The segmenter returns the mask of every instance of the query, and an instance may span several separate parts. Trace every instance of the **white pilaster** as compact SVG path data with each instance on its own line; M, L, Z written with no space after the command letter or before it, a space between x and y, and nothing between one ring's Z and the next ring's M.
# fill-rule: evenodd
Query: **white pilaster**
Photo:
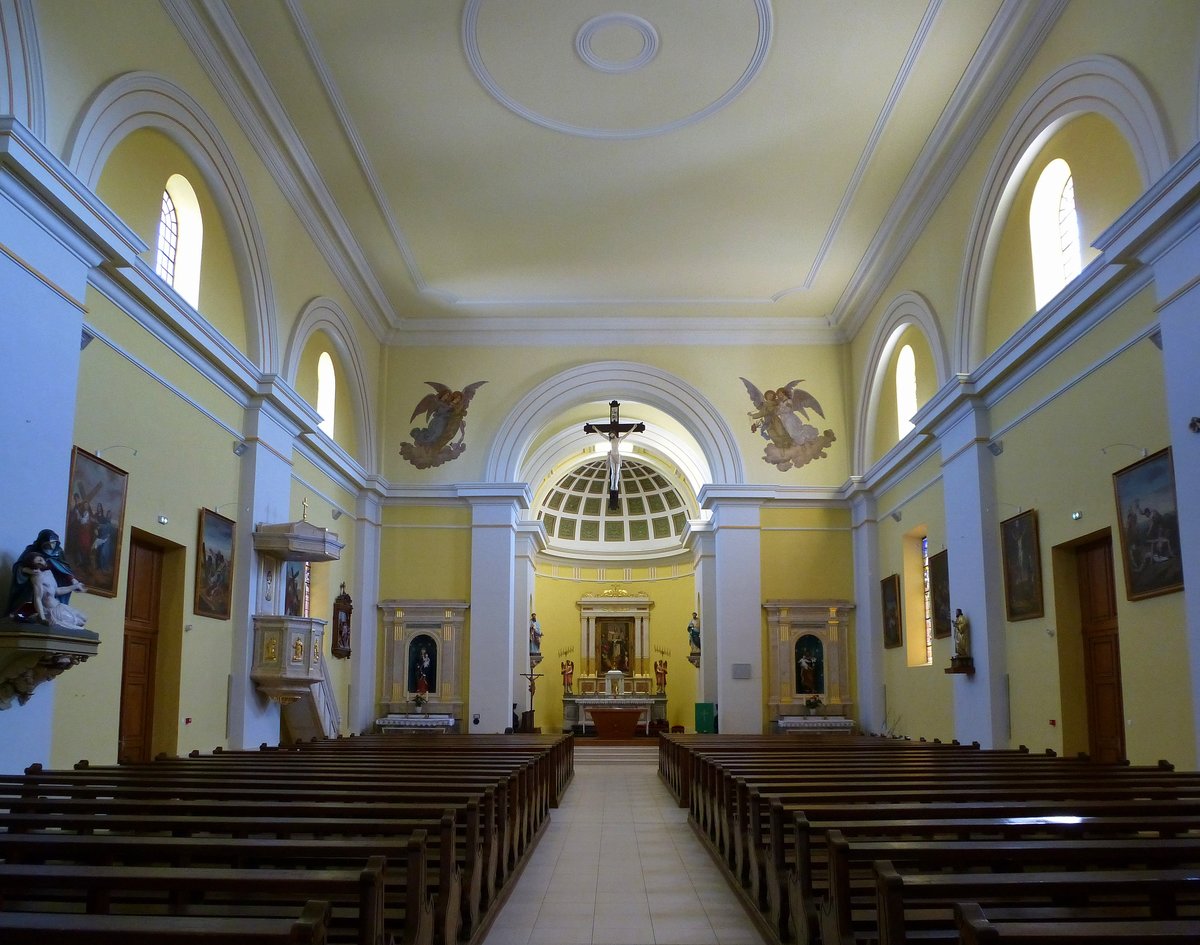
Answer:
M530 504L528 487L523 484L462 484L456 489L470 504L472 512L470 619L469 704L465 717L470 720L470 730L478 734L502 733L512 722L512 705L526 703L528 695L514 690L516 676L515 637L527 642L527 600L520 601L521 619L517 623L518 603L516 593L516 541L519 513Z
M355 560L358 564L352 578L352 594L355 604L352 620L351 686L348 701L346 725L351 733L368 733L373 731L374 721L379 715L375 681L379 678L379 664L377 614L375 604L379 599L381 508L379 497L372 493L361 493L356 501Z
M970 621L970 648L976 675L954 675L955 738L963 742L978 741L985 749L1007 745L1009 709L1007 704L1005 631L998 517L995 513L994 457L989 453L986 408L972 400L963 400L938 430L942 461L952 609L961 609Z
M886 706L882 664L882 607L879 589L879 546L876 499L871 493L858 492L851 499L852 533L854 569L854 594L858 604L855 615L856 700L860 728L865 732L882 733L887 730Z
M516 527L514 561L514 600L513 627L527 628L530 614L538 611L535 596L535 556L545 545L544 525L535 521L520 521ZM555 673L559 665L551 658L545 659L539 668L531 669L528 634L514 632L512 641L514 698L519 710L533 708L528 689L528 680L520 674L532 672ZM543 628L547 635L542 639L543 656L552 655L573 636L573 627Z
M0 403L5 404L5 432L0 438L0 490L9 498L0 521L0 608L8 601L12 563L43 528L50 528L64 536L83 316L83 303L88 272L101 258L79 242L71 244L46 231L63 225L8 167L5 137L0 135L0 237L6 251L0 254L0 331L9 341L9 356L0 375ZM56 682L40 684L28 703L0 711L0 770L18 771L35 762L50 764ZM88 628L100 633L103 645L120 647L121 627L92 626ZM77 599L72 603L87 611L86 602Z
M719 730L722 734L761 733L763 729L764 656L762 643L761 540L760 524L762 496L751 488L727 487L704 487L701 496L702 507L711 510L715 544L715 604L709 615L702 614L702 631L707 621L707 633L714 637L716 658L716 699ZM702 636L702 652L708 647L707 639ZM734 678L744 671L748 673L748 678Z
M705 659L705 653L715 654L717 645L714 629L717 621L707 619L705 615L715 615L717 611L716 596L716 545L714 528L711 521L700 522L689 523L688 540L693 556L696 591L696 600L693 607L700 616L701 636L701 655L696 695L696 702L715 702L717 698L717 660L712 657ZM687 646L686 635L682 634L683 646Z
M246 409L244 425L246 450L240 458L239 497L240 515L236 538L232 649L230 667L228 735L231 749L258 747L261 743L277 744L280 737L280 707L258 691L249 675L253 660L253 613L260 612L281 612L279 608L268 610L265 604L266 588L261 586L263 571L253 547L253 530L259 523L280 523L290 521L292 450L298 428L270 401L259 398ZM272 595L283 592L277 587L271 590Z

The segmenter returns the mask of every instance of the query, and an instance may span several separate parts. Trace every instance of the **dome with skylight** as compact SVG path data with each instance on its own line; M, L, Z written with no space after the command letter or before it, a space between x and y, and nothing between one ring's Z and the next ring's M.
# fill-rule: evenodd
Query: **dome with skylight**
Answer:
M685 498L685 487L649 464L632 457L625 457L621 464L621 479L618 509L608 508L608 468L606 459L598 457L574 467L547 490L537 514L545 526L548 549L591 555L614 555L641 556L648 553L673 553L679 551L688 520L696 515L695 504Z

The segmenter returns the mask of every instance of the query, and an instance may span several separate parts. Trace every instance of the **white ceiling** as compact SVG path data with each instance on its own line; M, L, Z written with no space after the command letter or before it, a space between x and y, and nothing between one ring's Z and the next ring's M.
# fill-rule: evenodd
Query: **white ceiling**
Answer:
M170 0L166 4L380 338L405 343L613 341L615 335L639 341L835 341L851 335L882 288L898 255L935 203L1062 5L1036 0L217 0L204 5Z

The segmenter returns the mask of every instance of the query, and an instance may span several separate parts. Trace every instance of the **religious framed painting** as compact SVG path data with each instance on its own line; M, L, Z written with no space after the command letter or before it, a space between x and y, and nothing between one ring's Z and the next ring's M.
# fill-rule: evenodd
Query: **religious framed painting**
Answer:
M309 616L309 603L310 571L308 561L284 561L284 614L288 616L296 616L305 617Z
M885 648L894 648L902 646L901 619L900 578L898 574L893 574L881 580L881 594L884 644Z
M947 638L951 636L952 626L948 564L948 551L944 549L933 555L929 556L928 563L929 592L932 612L931 619L933 638Z
M1012 622L1042 617L1044 613L1042 579L1037 514L1033 508L1000 522L1006 610L1007 619Z
M1114 488L1127 597L1132 601L1182 590L1184 585L1180 545L1178 516L1171 448L1167 447L1113 474Z
M231 616L231 593L234 557L235 522L207 508L200 508L199 517L194 602L193 610L196 615L226 620Z
M116 597L120 564L128 473L77 446L72 449L69 504L65 545L63 556L75 577L92 593L106 597Z

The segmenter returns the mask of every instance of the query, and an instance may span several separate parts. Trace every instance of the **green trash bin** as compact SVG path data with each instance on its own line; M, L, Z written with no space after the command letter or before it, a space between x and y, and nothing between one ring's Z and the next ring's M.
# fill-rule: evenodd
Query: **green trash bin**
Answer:
M715 707L713 703L695 703L695 729L697 733L704 733L711 734L715 732L714 720L715 712Z

